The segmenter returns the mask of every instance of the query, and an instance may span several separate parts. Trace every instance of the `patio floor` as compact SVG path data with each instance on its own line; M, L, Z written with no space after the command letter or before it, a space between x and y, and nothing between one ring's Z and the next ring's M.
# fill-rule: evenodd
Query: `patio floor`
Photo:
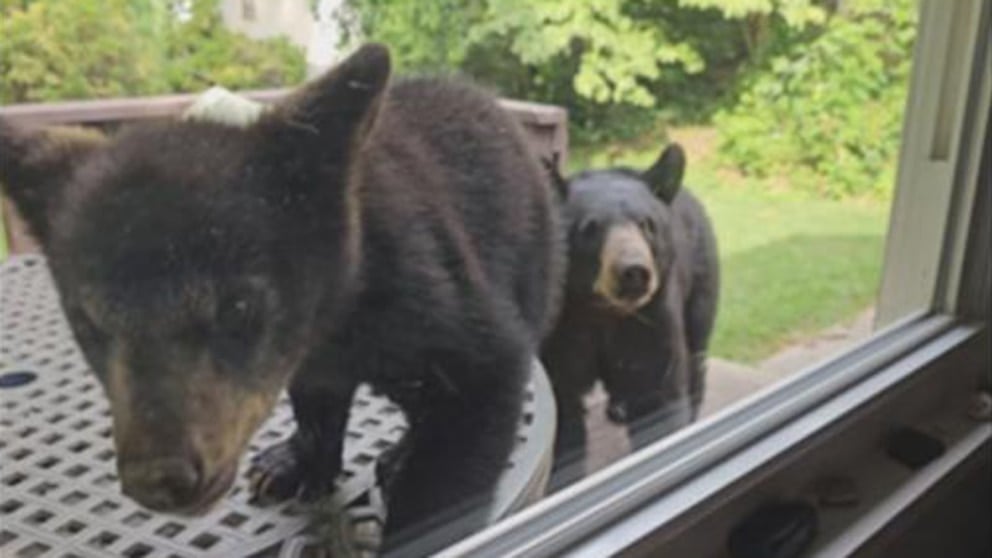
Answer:
M867 309L849 323L837 325L807 339L784 349L753 367L717 358L710 358L707 391L701 415L705 418L790 374L817 363L866 338L871 334L874 317L874 309ZM588 474L615 462L629 452L630 446L624 429L608 421L605 415L607 400L605 392L598 387L586 398L587 409L586 422L589 450L586 467Z

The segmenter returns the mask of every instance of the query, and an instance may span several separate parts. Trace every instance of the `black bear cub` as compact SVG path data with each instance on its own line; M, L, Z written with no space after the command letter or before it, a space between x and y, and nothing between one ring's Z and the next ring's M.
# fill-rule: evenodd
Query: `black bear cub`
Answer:
M369 44L324 76L304 86L243 129L210 122L171 121L137 125L110 138L48 130L30 130L0 121L0 180L44 248L74 333L110 399L119 472L124 492L152 510L200 514L228 491L250 436L270 412L280 390L287 386L299 428L290 439L261 456L251 473L257 498L269 500L325 494L341 469L343 434L354 389L364 381L402 406L411 425L388 483L386 541L392 547L422 526L468 517L434 543L441 544L478 527L513 445L525 382L542 336L554 318L565 263L552 189L517 125L490 96L468 85L424 78L389 84L390 60L386 48Z
M564 223L568 233L569 267L563 305L558 324L543 346L542 357L552 381L558 405L555 484L565 483L582 474L586 443L583 397L600 380L609 396L609 416L613 421L626 424L635 448L685 425L695 419L704 394L706 349L716 315L719 275L715 235L701 203L681 185L686 159L681 147L672 143L649 170L640 173L626 168L586 171L566 180L551 171L564 199Z

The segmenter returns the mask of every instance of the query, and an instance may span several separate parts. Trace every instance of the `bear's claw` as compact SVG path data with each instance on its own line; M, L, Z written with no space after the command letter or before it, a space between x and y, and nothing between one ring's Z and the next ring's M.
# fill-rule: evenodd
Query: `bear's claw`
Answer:
M306 468L301 463L298 449L291 439L271 446L255 455L247 473L252 504L265 505L278 503L294 497L305 503L314 502L332 491L337 469L312 467Z
M288 440L269 447L263 450L254 456L247 474L252 503L264 505L277 503L296 497L302 485L302 476L295 452Z

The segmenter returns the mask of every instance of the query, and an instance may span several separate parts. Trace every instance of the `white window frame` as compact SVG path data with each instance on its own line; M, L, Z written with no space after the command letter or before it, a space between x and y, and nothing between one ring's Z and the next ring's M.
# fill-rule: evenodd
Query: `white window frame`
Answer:
M968 215L955 213L972 207L987 117L981 107L988 107L990 84L987 35L983 47L980 33L988 34L988 10L980 0L946 2L928 0L921 2L919 30L914 55L914 68L906 110L896 190L892 207L878 306L878 323L886 324L903 315L910 309L927 308L948 312L955 311L969 220Z
M922 0L910 95L907 104L900 161L879 297L879 322L886 325L871 338L852 349L740 401L712 417L649 446L442 552L442 556L500 557L525 556L605 556L626 553L650 536L713 511L703 504L748 477L758 477L775 463L797 453L800 446L817 445L822 434L863 408L896 393L957 351L972 350L976 340L988 335L989 241L975 235L988 234L989 210L975 206L979 186L978 180L988 122L992 87L992 45L991 6L985 0ZM892 517L882 513L840 542L853 549L864 543ZM987 448L992 427L987 425L968 440ZM946 373L961 375L975 373L960 367ZM914 497L910 491L900 506L908 506Z

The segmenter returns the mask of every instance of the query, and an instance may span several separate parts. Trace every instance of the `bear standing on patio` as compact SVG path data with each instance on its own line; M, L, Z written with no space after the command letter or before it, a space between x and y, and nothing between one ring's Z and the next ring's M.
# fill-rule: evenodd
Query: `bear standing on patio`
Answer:
M551 170L564 198L564 222L568 232L569 258L566 292L559 324L543 346L542 356L554 388L558 407L558 435L556 441L556 485L560 486L582 475L586 443L583 397L600 380L610 398L608 414L612 421L626 424L635 448L684 426L696 418L704 394L706 352L717 309L719 274L715 236L701 203L681 186L686 158L680 145L670 145L651 168L643 173L621 168L583 172L566 181Z
M179 120L135 126L109 139L25 129L0 121L0 176L6 191L43 245L74 333L110 399L119 472L124 492L150 509L179 513L202 513L229 490L249 438L271 410L281 389L287 386L299 428L287 442L269 449L256 463L251 475L257 497L264 500L320 496L330 490L341 467L344 432L353 391L364 381L402 406L411 425L387 492L387 544L396 545L426 526L460 520L432 544L440 545L481 526L493 489L512 449L530 363L554 317L565 263L551 190L514 121L487 95L460 83L423 79L388 84L391 63L386 48L371 44L245 126Z

